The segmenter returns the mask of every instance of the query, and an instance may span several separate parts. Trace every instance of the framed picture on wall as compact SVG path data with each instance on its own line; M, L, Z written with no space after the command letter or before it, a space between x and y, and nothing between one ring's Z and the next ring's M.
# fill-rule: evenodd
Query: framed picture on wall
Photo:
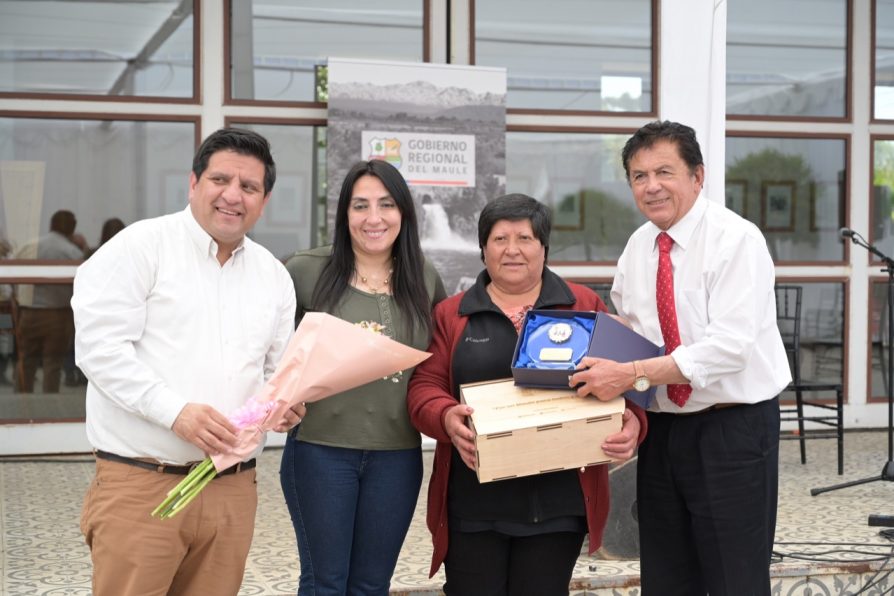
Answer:
M747 180L726 180L725 190L726 202L726 207L747 219Z
M553 229L570 231L584 229L584 197L580 182L576 180L570 180L566 182L556 181L554 186Z
M813 232L837 230L842 226L843 218L840 214L840 206L835 204L830 201L823 201L822 198L824 187L815 181L811 181L808 186L809 198L809 230Z
M762 185L761 200L761 230L775 232L785 232L794 231L794 222L796 191L796 184L791 181L764 181Z
M559 230L581 230L584 226L584 203L582 190L566 195L559 200L554 210L554 229Z

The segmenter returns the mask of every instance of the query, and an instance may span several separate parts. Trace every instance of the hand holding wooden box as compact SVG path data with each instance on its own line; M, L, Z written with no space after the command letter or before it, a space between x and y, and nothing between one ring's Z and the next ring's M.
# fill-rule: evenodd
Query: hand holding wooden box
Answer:
M603 453L601 446L607 436L620 432L625 403L622 397L606 402L590 397L580 397L570 388L566 390L517 387L512 379L506 379L462 385L460 389L462 401L475 409L470 419L472 428L476 432L477 472L479 482L484 482L610 463L612 459Z

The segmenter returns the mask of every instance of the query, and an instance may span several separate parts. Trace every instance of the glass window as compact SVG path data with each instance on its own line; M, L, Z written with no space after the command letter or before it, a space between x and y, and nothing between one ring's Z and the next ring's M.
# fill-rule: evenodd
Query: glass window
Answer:
M194 30L193 5L176 0L147 2L134 0L129 1L29 2L18 0L1 0L0 5L0 92L77 94L81 95L192 98L194 71L193 40Z
M765 236L775 261L839 261L843 259L844 246L839 239L838 232L844 221L846 182L846 142L841 139L737 137L728 135L726 145L726 204L757 225Z
M553 207L553 222L549 257L551 261L590 261L613 262L619 257L631 233L645 221L635 204L625 178L620 155L629 134L613 134L508 132L506 138L507 164L507 192L525 193Z
M870 398L887 398L888 383L890 383L888 367L888 354L891 344L889 334L888 314L886 305L887 295L887 282L872 282L870 286L869 349L868 362L870 377Z
M9 118L0 116L0 258L27 259L42 263L83 259L125 224L185 208L188 202L188 179L195 146L195 123L191 122L170 122ZM0 286L0 419L13 420L83 419L85 380L73 363L73 325L69 303L72 291L71 278L59 279L56 283L24 284L8 278ZM42 394L40 399L3 399L14 392Z
M651 112L653 108L652 69L652 0L600 0L548 3L529 0L482 0L475 3L475 65L507 67L507 107L512 108L638 112Z
M326 228L326 171L325 167L326 127L274 124L249 124L241 123L236 125L254 130L267 138L271 145L273 156L277 166L277 178L268 204L262 216L248 235L271 251L278 258L284 260L297 251L328 243L328 232Z
M847 0L752 0L745 2L727 2L727 115L736 115L837 117L842 118L846 116L847 45L848 13Z
M876 139L873 144L873 191L869 201L870 217L870 235L866 238L885 254L894 256L894 139Z
M840 283L788 282L780 281L777 283L789 285L802 285L802 300L800 334L801 380L826 383L843 383L844 293L844 285Z
M251 2L231 0L231 60L231 96L238 100L311 101L325 100L325 65L329 56L420 62L424 58L424 4L422 0L392 0L386 3L373 3L350 0L311 1L296 3L289 0L255 0Z
M195 144L195 124L191 122L9 118L0 116L0 231L14 254L23 249L34 239L48 232L52 215L60 210L71 211L77 218L77 233L83 235L90 246L97 246L105 219L116 217L127 223L183 209L188 201L188 181Z
M878 119L894 119L894 0L875 0L875 36L874 59L875 70L874 109L874 117Z

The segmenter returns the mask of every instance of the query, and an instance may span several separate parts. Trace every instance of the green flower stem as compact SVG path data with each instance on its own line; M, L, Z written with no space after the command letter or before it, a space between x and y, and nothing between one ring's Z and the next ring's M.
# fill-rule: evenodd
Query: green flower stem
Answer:
M179 491L182 494L186 494L197 484L203 479L209 468L213 468L213 463L210 458L206 458L187 475L187 479L192 479L187 482L185 486L181 487Z
M216 476L216 471L213 473L208 475L189 492L184 494L183 498L176 502L170 510L165 515L164 519L172 517L189 504L192 500L196 498L206 485L212 481Z
M173 488L167 493L167 497L154 509L151 515L155 516L166 509L171 503L179 498L182 490L185 486L193 481L193 475L200 466L199 466L187 475Z
M217 476L217 472L211 459L207 458L198 465L176 486L168 492L167 497L150 514L163 520L173 516L191 502L207 484Z

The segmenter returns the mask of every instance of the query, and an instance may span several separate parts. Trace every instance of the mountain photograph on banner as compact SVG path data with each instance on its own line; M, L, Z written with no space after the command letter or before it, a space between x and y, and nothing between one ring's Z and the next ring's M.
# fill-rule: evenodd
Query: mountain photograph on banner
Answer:
M490 200L505 193L506 70L501 68L341 59L331 58L328 65L327 196L327 223L331 231L342 180L351 166L359 160L382 159L396 167L407 181L415 201L423 250L441 274L449 293L462 291L471 285L481 268L477 238L477 219L482 208Z

